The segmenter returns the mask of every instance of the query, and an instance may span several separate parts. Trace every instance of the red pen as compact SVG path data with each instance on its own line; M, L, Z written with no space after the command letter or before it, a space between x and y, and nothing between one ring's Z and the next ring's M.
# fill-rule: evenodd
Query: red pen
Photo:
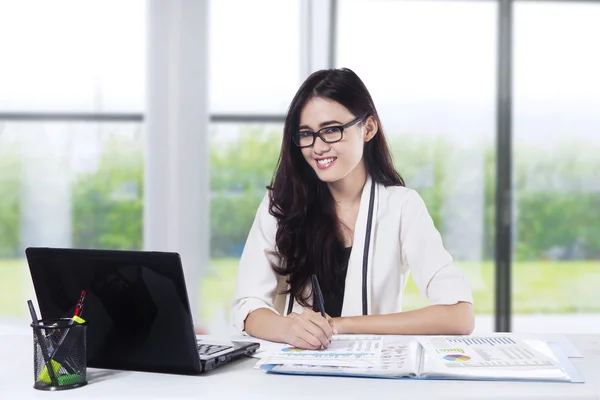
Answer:
M75 321L75 317L80 317L81 313L83 309L84 302L86 294L86 290L82 290L81 294L75 309L74 316L72 317L72 321L78 322L79 321Z
M86 322L80 316L82 312L85 298L86 294L86 290L82 290L81 294L75 309L74 314L70 321L68 322L67 326L71 326L74 322L81 323ZM67 328L62 335L59 340L56 347L51 356L53 358L60 348L66 337L68 333L69 329Z

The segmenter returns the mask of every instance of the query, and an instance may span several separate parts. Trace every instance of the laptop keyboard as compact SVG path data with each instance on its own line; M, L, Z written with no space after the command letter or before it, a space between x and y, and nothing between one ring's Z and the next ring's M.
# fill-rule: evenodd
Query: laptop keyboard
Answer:
M209 355L225 350L233 348L230 346L212 345L203 343L199 341L197 343L197 348L200 355Z

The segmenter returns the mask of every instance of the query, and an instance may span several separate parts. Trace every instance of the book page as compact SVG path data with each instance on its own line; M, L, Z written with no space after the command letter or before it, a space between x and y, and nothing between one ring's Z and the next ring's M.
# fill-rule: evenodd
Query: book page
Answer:
M480 367L492 368L496 367L505 368L515 367L521 369L531 367L535 369L556 367L556 362L523 342L509 337L433 337L429 338L421 338L420 341L430 356L435 358L449 368Z
M508 337L469 337L449 336L445 337L428 337L418 338L425 351L425 357L421 376L470 377L508 379L539 379L543 380L568 379L556 360L541 353L521 340Z
M408 337L406 338L395 338L385 342L379 365L372 367L370 372L377 374L384 375L391 374L397 376L417 376L421 346L414 338Z
M262 361L266 364L308 364L312 365L345 366L361 366L366 367L375 365L380 361L383 344L383 339L381 336L369 335L334 335L328 348L320 350L309 350L301 349L291 346L286 346L280 351L272 353L267 359Z
M417 372L417 367L419 360L420 345L414 338L408 337L394 338L386 339L383 346L379 362L371 366L352 365L331 365L315 364L309 361L303 361L302 364L284 364L275 366L271 370L274 372L281 372L305 374L338 375L366 376L393 377L415 377Z

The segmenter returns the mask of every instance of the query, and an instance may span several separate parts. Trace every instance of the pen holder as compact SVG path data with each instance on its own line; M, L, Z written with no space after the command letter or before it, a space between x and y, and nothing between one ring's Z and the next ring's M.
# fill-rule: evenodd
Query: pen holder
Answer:
M38 325L30 324L33 330L34 356L34 388L41 390L64 390L83 386L87 384L86 377L87 362L86 347L86 338L87 322L77 323L68 318L61 319L50 319L41 321Z

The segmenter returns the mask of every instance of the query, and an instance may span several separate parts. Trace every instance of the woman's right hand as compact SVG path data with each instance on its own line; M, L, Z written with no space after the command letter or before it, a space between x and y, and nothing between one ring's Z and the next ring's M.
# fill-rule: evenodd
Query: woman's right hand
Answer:
M309 308L305 308L303 314L292 313L285 318L289 318L286 337L286 343L302 349L318 349L329 347L331 337L334 333L333 319L328 316L325 318L319 313L315 312Z

